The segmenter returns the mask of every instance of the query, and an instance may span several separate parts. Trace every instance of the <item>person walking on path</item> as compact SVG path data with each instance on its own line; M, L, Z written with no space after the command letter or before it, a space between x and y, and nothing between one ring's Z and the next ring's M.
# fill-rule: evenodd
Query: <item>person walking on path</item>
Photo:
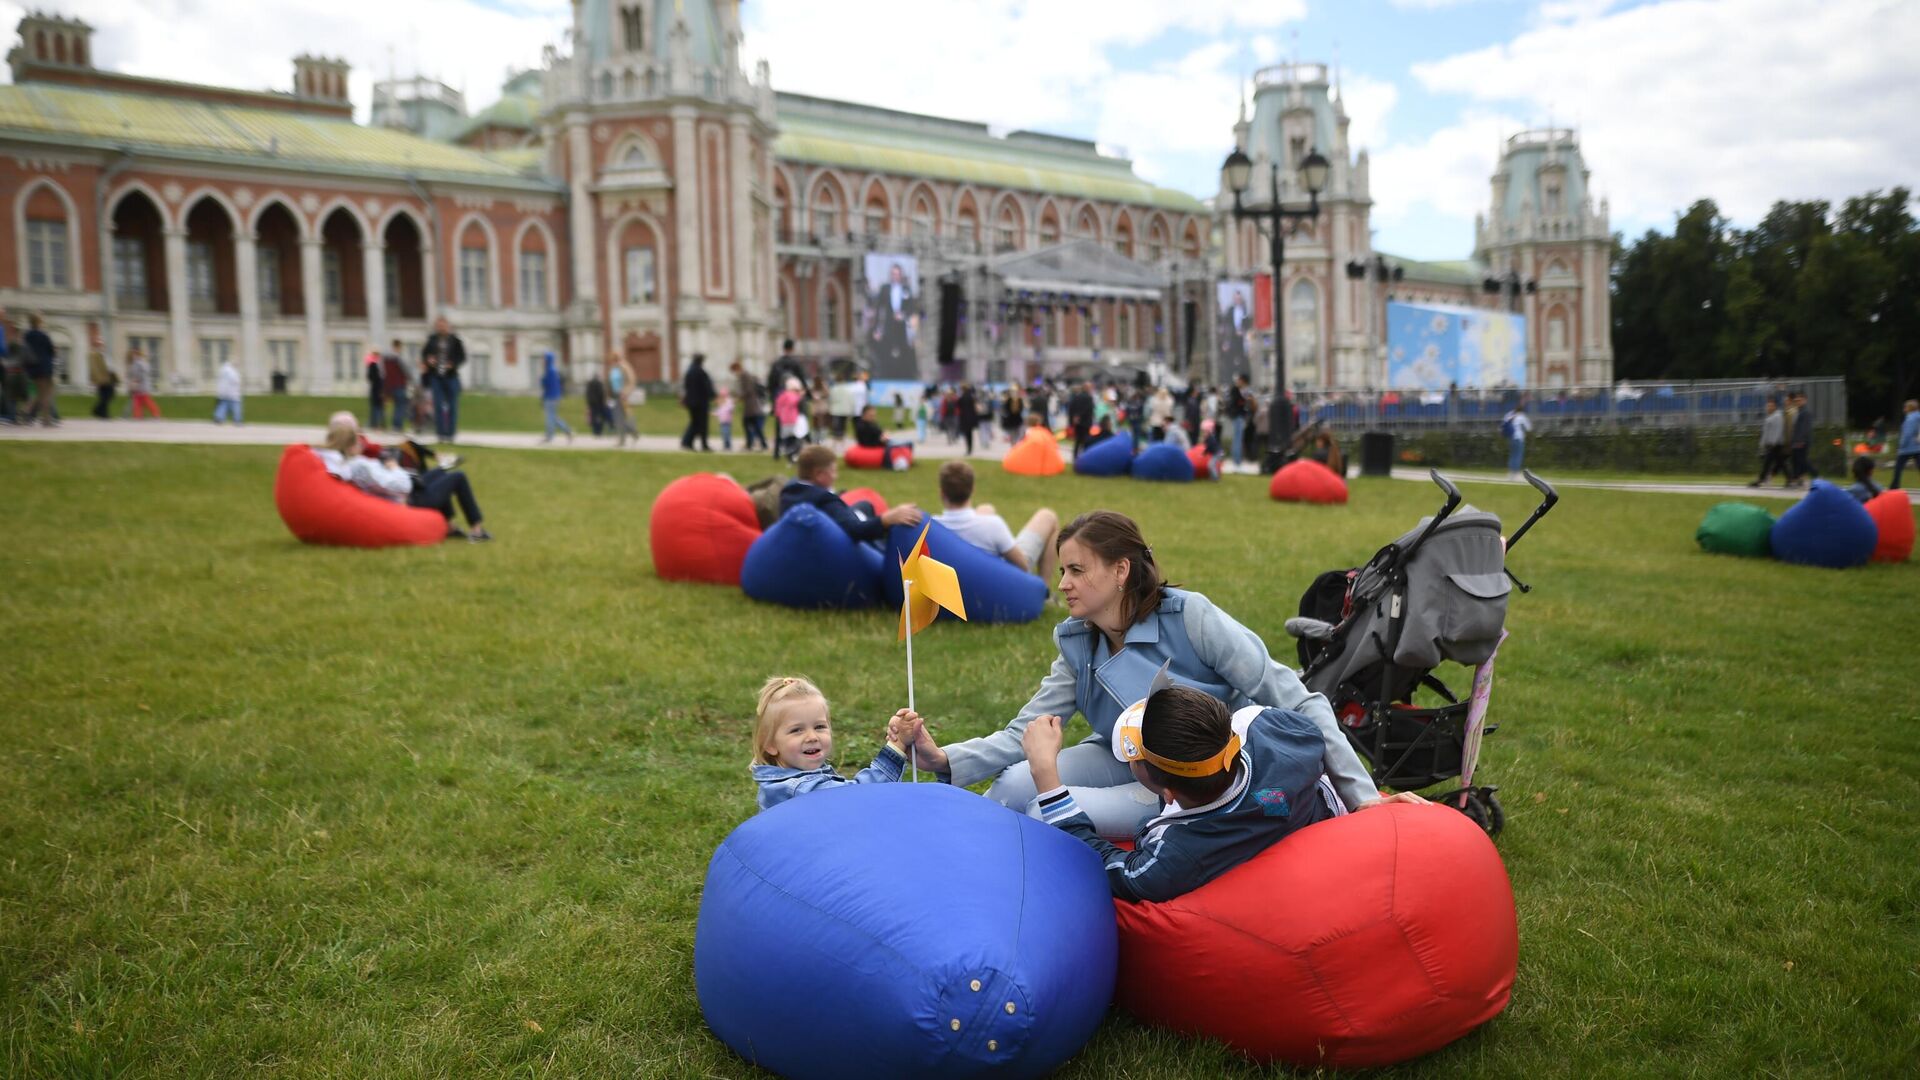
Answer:
M1890 489L1900 490L1903 469L1910 462L1914 463L1916 468L1920 468L1920 400L1909 399L1904 404L1904 414L1896 451L1896 459Z
M1070 398L1067 407L1067 419L1073 436L1073 456L1076 461L1090 441L1095 409L1092 384L1084 383Z
M1810 478L1819 478L1810 461L1810 445L1813 434L1814 418L1805 391L1794 391L1789 398L1788 420L1787 425L1790 455L1790 478L1787 487L1805 486Z
M693 450L697 438L700 452L711 452L709 441L709 412L715 397L715 388L711 378L704 368L705 356L695 352L683 380L681 400L688 414L688 424L681 440L681 449Z
M1519 479L1524 466L1527 434L1532 428L1526 413L1526 402L1521 398L1502 419L1502 433L1509 442L1508 469L1510 479Z
M760 380L746 371L743 363L737 360L729 368L734 377L734 391L742 421L742 431L745 451L751 452L757 443L761 449L767 449L768 443L764 428L766 416L766 397Z
M724 452L731 452L733 446L731 441L734 411L735 406L729 389L722 387L718 390L713 416L718 425Z
M44 426L55 426L60 422L54 410L53 382L56 350L51 338L44 332L41 315L36 313L29 316L29 329L22 342L26 348L25 373L33 385L34 395L32 402L19 421L23 425L37 417Z
M558 414L558 407L564 393L564 383L558 370L555 354L548 350L544 355L544 365L541 383L543 408L545 416L545 433L542 443L551 443L556 430L564 431L570 444L574 441L574 431Z
M406 429L410 415L409 389L411 384L411 375L405 363L401 340L393 339L390 350L381 357L383 385L390 405L391 428L394 433L403 433ZM415 434L419 433L416 426Z
M370 350L365 357L364 375L368 392L368 428L376 432L386 427L386 410L387 400L384 365L378 350Z
M216 373L215 386L216 403L213 415L213 422L220 425L224 418L231 418L237 427L243 425L242 396L242 382L239 370L229 355Z
M103 338L97 329L92 332L88 357L89 381L96 391L96 402L91 414L98 419L105 420L110 418L110 409L120 378L111 368L107 358Z
M628 413L627 404L628 373L624 363L610 356L607 381L608 397L607 403L609 423L617 436L617 446L624 448L630 435L637 439L638 432Z
M422 349L423 378L431 378L428 387L432 397L436 436L440 442L452 442L457 438L459 400L462 388L460 371L467 359L462 340L451 331L449 320L443 315L435 321L435 330Z
M127 382L129 394L129 416L134 419L140 419L143 412L154 418L161 418L162 414L152 395L153 383L152 368L142 349L136 346L129 351Z
M1765 414L1762 423L1759 445L1761 459L1761 469L1758 477L1747 485L1751 488L1761 487L1775 474L1785 475L1787 464L1785 433L1785 418L1779 411L1775 401L1769 397L1764 404Z

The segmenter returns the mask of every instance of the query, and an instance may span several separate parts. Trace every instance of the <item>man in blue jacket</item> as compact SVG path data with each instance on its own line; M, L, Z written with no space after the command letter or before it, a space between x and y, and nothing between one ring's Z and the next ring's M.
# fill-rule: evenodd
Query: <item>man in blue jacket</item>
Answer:
M1891 487L1896 490L1901 488L1901 475L1904 468L1911 460L1920 469L1920 400L1909 400L1904 403L1904 412Z
M780 495L780 513L782 517L799 505L813 506L837 524L855 541L879 543L883 541L888 529L896 525L918 526L923 514L913 503L891 508L885 515L875 513L872 505L864 500L850 506L832 489L837 477L837 457L829 447L815 444L802 449L796 459L796 477L783 488Z

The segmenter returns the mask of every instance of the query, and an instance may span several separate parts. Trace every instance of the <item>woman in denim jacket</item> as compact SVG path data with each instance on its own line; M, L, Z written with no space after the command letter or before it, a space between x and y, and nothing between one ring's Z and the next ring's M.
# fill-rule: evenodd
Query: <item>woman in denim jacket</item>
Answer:
M923 755L922 761L963 787L992 777L989 798L1037 817L1037 793L1021 743L1025 729L1036 717L1084 715L1094 735L1058 756L1061 779L1101 836L1129 839L1161 809L1159 798L1140 785L1109 750L1112 725L1125 707L1144 698L1156 672L1165 661L1174 682L1207 691L1235 711L1253 705L1293 710L1311 718L1325 740L1325 771L1346 806L1358 809L1380 798L1368 772L1343 735L1324 695L1309 693L1293 671L1272 659L1264 642L1201 594L1167 585L1137 525L1123 514L1095 510L1071 522L1059 534L1060 591L1071 615L1054 629L1059 656L1031 699L1002 731L942 747L938 759Z

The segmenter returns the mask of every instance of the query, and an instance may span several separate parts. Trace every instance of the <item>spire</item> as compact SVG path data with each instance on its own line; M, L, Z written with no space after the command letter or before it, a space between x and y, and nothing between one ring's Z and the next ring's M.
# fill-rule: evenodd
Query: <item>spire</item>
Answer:
M1337 39L1333 42L1333 101L1340 102L1342 95L1341 85L1340 52L1339 43Z

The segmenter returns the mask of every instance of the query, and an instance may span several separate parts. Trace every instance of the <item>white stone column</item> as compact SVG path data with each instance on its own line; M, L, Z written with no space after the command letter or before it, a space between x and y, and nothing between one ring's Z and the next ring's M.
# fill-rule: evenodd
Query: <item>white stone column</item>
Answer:
M438 272L440 253L438 247L439 238L435 235L424 238L420 250L421 273L424 316L430 324L439 314L440 301L438 293Z
M324 241L319 236L301 239L301 267L304 309L307 332L307 360L305 377L301 381L302 389L310 393L331 378L330 357L327 352L325 336L325 301L322 250ZM326 381L320 377L323 371L327 373Z
M585 115L573 115L568 118L567 142L570 189L568 210L571 239L572 289L574 300L589 305L596 301L598 284L594 256L598 246L595 242L594 199L590 189L593 172L588 126Z
M164 231L164 255L169 314L169 348L172 354L167 364L155 372L155 391L163 392L170 386L164 376L173 373L198 373L192 358L193 341L186 253L186 230L169 228Z
M665 366L668 379L678 378L688 355L701 349L693 322L703 318L701 241L699 207L701 198L695 141L695 110L688 106L674 106L672 110L675 235L672 247L677 269L677 286L672 308L675 347Z
M751 190L753 182L748 134L749 119L744 113L734 113L729 122L731 195L732 274L736 307L740 317L752 317L760 283L755 279L752 251L754 236Z
M257 236L247 229L234 234L235 285L241 322L238 365L242 373L243 383L251 388L266 383L261 335L257 263Z
M376 243L363 245L363 275L369 339L369 348L384 352L388 345L386 300L385 245Z

